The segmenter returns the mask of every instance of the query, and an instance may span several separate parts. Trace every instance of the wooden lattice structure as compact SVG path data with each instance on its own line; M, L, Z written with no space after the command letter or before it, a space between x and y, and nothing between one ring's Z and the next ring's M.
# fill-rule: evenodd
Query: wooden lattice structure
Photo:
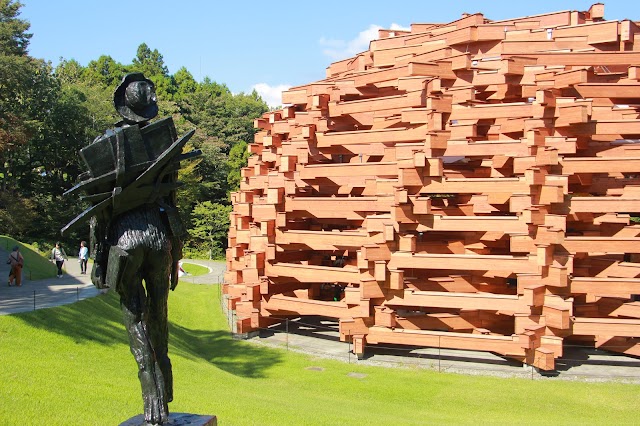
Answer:
M606 21L603 4L595 4L587 11L566 11L493 22L477 12L447 24L412 24L410 32L382 30L366 52L328 66L326 79L283 92L284 109L267 113L255 123L260 130L250 148L249 166L243 169L240 191L234 194L224 290L229 309L235 313L234 331L244 334L272 324L275 318L317 315L339 319L341 340L353 340L355 353L362 354L366 346L385 343L491 351L543 369L552 369L568 341L640 356L640 228L632 221L640 212L640 29L632 20Z

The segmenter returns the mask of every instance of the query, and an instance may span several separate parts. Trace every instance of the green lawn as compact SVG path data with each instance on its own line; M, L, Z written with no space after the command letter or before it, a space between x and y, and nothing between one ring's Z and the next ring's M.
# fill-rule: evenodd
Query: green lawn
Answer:
M53 278L56 274L57 270L55 265L42 256L37 250L30 245L20 242L8 236L0 235L0 247L8 252L10 252L15 245L18 245L25 261L23 271L23 276L26 278L36 280L46 278ZM1 261L6 261L6 259L1 259ZM4 284L6 285L6 280Z
M204 275L209 273L209 269L206 267L199 265L191 263L188 263L188 261L183 261L182 263L182 267L189 275L194 276Z
M170 404L171 411L218 415L220 425L415 425L432 424L600 424L604 425L637 424L638 385L615 383L589 383L548 380L503 379L442 373L426 370L359 366L260 346L230 338L218 301L218 289L214 286L192 285L183 282L170 297L171 343L170 353L174 367L176 401ZM113 425L141 412L142 406L135 362L129 351L116 297L111 294L82 301L68 306L0 317L0 423L4 425L42 424L53 425ZM363 378L349 377L350 372L365 374ZM324 371L308 370L310 366L321 367Z

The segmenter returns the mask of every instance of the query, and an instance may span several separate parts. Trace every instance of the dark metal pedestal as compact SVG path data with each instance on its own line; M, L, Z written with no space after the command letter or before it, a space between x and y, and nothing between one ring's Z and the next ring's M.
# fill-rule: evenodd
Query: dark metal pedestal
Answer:
M184 413L170 413L169 418L169 422L164 425L169 426L217 426L217 420L216 416L206 415L200 415ZM149 425L144 421L144 415L140 414L120 424L120 426L145 426Z

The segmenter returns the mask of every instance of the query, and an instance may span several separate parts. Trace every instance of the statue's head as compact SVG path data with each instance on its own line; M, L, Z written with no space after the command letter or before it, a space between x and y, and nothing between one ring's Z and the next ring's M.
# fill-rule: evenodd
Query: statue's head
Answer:
M131 73L124 76L123 80L114 92L114 104L118 112L127 124L136 124L148 121L156 116L158 112L157 102L154 83L150 80L145 78L142 73Z

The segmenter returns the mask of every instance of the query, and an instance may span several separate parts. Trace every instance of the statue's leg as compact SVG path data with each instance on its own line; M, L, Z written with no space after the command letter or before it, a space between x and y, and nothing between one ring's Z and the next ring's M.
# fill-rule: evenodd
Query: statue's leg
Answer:
M169 252L153 252L144 268L144 278L147 290L148 299L147 308L148 325L152 344L156 357L164 378L166 397L167 402L173 401L173 383L172 368L168 353L168 314L167 303L170 283L169 282L169 276L171 261Z
M121 283L118 287L121 298L121 304L125 326L129 335L130 348L139 368L139 376L143 397L145 421L150 424L161 424L168 420L168 411L164 381L162 370L157 362L152 343L150 328L144 312L149 309L142 281L142 275L141 266L145 253L140 249L131 250L126 263L120 265L125 268L121 273Z

